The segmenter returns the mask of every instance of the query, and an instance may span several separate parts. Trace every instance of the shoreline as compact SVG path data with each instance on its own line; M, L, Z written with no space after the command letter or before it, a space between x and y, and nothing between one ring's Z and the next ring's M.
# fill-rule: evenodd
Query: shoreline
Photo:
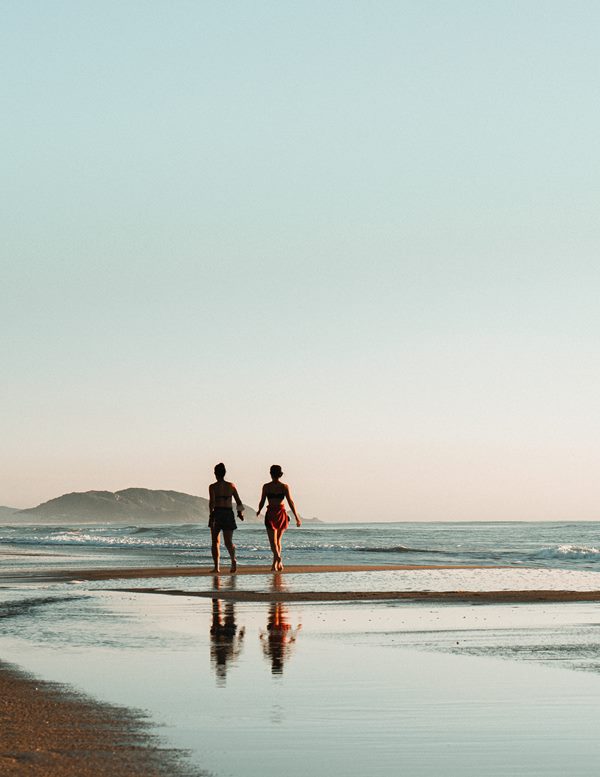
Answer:
M427 591L358 591L328 592L301 591L291 592L278 591L266 592L230 590L197 591L193 592L181 590L152 588L126 588L110 589L114 592L157 594L217 599L240 602L332 602L379 601L425 601L431 603L485 604L536 603L593 602L600 602L600 591L519 590L505 591L447 591L443 592Z
M473 736L487 748L497 741L489 732L506 724L504 670L492 660L514 656L539 659L537 632L560 630L545 652L549 659L579 661L578 644L565 659L561 649L572 644L575 623L585 649L593 649L596 614L591 602L600 602L600 590L553 590L539 577L537 590L523 590L527 580L488 573L499 567L440 565L291 565L281 574L272 574L265 565L240 568L241 580L226 572L216 577L207 566L134 567L128 558L122 568L15 569L21 588L38 586L40 600L50 597L42 579L56 580L57 608L27 611L29 591L14 599L16 606L24 602L26 619L7 621L6 663L0 663L0 719L3 729L0 774L7 777L191 777L212 773L271 777L281 770L280 760L271 754L272 709L282 710L280 740L300 765L291 777L323 774L319 759L300 759L301 749L323 731L322 719L313 720L314 694L304 677L325 686L329 720L340 721L333 742L345 759L339 771L357 776L368 770L368 752L354 745L367 735L370 751L386 750L389 729L395 733L410 719L411 771L419 773L424 731L445 739L459 735L454 753L460 766L467 765ZM471 717L460 727L443 712L448 698L464 698L463 674L467 675ZM548 682L540 671L528 687L534 695L533 718L542 720ZM235 726L241 753L212 747L222 734L224 722ZM524 702L519 678L529 677L529 666L513 662L515 704ZM397 685L390 684L388 670L401 666L403 707L398 707ZM430 754L430 774L442 772L447 754ZM356 699L376 713L357 725ZM396 590L361 590L363 573L381 571L379 575L367 575L365 585ZM471 577L494 590L468 590ZM551 731L560 732L565 722L559 709ZM489 694L501 701L490 719ZM280 709L282 682L292 690ZM293 722L295 714L305 721L299 735ZM436 586L453 590L425 590L432 577ZM384 771L392 774L396 763L389 760ZM442 711L431 723L431 707ZM480 649L487 662L472 659ZM448 678L440 692L438 674ZM66 581L83 582L82 586L65 586ZM348 689L339 701L339 687ZM263 702L255 704L258 688ZM591 710L597 698L590 692ZM326 754L331 740L324 736ZM456 753L467 752L464 763Z
M208 590L186 590L159 586L119 587L108 589L114 592L160 594L244 602L320 602L393 601L470 604L482 604L600 602L600 590L582 590L537 588L503 588L487 590L473 590L458 588L452 590L402 589L402 572L425 571L486 570L514 569L510 566L405 564L388 565L358 564L334 565L305 564L287 566L283 572L273 572L269 566L255 565L239 567L235 573L224 570L217 574L205 566L165 566L105 568L100 567L75 569L9 570L0 575L0 584L80 583L96 581L135 581L186 578L212 578L213 586ZM286 591L278 584L272 591L239 590L235 588L220 588L220 581L227 580L233 583L238 577L252 576L275 577L279 583L288 575L341 574L354 572L398 572L398 588L383 590L304 590Z
M21 572L17 570L10 570L0 576L0 582L10 581L29 582L59 582L69 580L86 581L120 579L135 579L173 577L199 577L261 575L274 574L268 565L252 566L239 566L235 573L223 570L219 573L215 573L207 567L191 566L178 566L102 568L60 569L35 571L29 570ZM476 565L371 565L364 564L349 565L288 565L280 575L301 574L355 572L432 570L445 569L498 569L507 567Z
M198 777L202 772L185 763L186 752L162 746L158 737L150 731L150 719L141 711L99 702L66 686L39 679L10 664L0 663L0 718L2 722L2 739L0 747L0 773L9 777L49 777L105 777L109 774L113 777Z

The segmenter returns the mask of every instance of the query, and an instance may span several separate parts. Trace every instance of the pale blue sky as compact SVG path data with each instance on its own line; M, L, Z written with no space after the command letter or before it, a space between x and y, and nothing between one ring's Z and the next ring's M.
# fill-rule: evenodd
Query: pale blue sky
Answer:
M224 459L246 502L254 504L271 462L281 462L303 513L329 520L560 519L600 518L597 466L600 450L599 266L600 6L595 2L163 2L21 1L0 7L2 190L0 226L3 237L1 503L25 507L67 491L145 486L204 494L214 462Z

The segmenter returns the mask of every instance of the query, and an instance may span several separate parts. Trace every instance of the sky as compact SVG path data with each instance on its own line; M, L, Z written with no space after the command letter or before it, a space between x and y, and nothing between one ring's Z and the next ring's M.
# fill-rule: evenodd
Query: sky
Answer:
M25 508L67 492L146 486L206 495L214 464L223 460L245 503L255 507L271 463L281 464L301 514L326 520L600 520L600 356L600 217L599 3L543 0L249 1L22 0L0 5L2 286L0 356L0 504Z

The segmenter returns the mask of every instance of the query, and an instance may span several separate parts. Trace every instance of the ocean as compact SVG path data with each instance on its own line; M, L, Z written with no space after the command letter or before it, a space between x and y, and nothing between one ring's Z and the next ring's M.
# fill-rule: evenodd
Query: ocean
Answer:
M291 528L284 536L284 559L291 564L375 564L472 565L530 567L554 569L600 571L600 522L536 522L440 523L388 523L304 524L301 529ZM101 562L138 565L146 562L154 564L211 564L210 536L206 526L196 524L140 526L88 525L77 526L0 526L0 548L16 550L20 548L58 555L75 553ZM241 524L234 536L240 564L261 564L271 562L265 529L260 525Z

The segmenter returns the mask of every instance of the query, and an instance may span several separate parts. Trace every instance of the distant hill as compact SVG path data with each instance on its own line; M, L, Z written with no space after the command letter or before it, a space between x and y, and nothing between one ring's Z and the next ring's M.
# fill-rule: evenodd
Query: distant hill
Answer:
M17 512L18 512L18 508L13 508L5 506L0 506L0 520L7 518Z
M175 491L137 488L129 488L117 492L101 491L76 492L63 495L32 508L17 511L12 514L0 514L0 518L5 520L9 517L14 520L35 523L81 523L106 522L140 524L162 524L207 523L209 515L208 499ZM257 523L256 513L253 509L246 507L245 518L248 523Z

